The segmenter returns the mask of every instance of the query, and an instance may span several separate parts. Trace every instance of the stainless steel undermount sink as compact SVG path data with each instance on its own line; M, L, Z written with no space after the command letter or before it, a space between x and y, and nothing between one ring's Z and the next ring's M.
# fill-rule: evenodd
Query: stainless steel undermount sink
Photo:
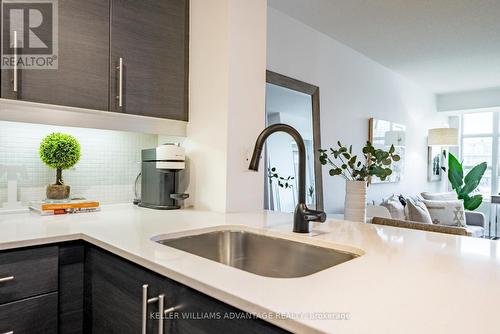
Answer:
M158 243L236 268L262 276L278 278L291 278L307 276L320 271L353 259L360 255L353 253L309 244L277 237L240 230L233 230L227 229L164 239L160 236L152 239Z

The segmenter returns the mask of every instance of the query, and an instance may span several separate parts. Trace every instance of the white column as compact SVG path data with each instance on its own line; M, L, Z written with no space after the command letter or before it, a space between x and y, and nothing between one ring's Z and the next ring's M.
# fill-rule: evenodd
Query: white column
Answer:
M187 204L191 204L196 208L223 212L232 211L245 211L263 209L263 178L262 171L258 173L247 171L247 158L257 136L264 126L265 104L266 36L267 6L266 0L191 0L190 81L190 117L185 144L189 160L189 192L191 197Z

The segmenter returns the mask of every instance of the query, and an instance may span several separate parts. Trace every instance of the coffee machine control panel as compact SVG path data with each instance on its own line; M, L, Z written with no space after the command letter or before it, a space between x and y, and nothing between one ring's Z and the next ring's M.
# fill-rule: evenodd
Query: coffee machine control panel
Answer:
M142 150L142 162L147 162L154 163L155 168L159 169L174 170L181 170L185 169L185 152L184 148L177 145L171 144L166 144L155 148Z

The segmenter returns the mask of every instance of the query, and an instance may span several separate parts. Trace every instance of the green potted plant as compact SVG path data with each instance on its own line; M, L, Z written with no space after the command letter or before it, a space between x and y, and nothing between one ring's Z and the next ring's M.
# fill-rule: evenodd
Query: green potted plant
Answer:
M476 210L481 204L483 200L483 196L480 194L471 195L477 188L487 168L487 163L483 162L475 166L464 176L463 166L453 154L449 153L448 162L448 178L453 190L456 192L459 199L463 200L465 210L472 211Z
M346 181L346 189L344 219L353 221L364 222L366 215L366 192L370 177L374 176L378 177L383 181L392 174L391 164L400 160L400 156L395 153L395 148L392 144L388 152L381 149L377 149L369 142L362 148L363 160L359 160L357 155L353 154L353 150L352 145L348 147L337 141L338 148L329 148L330 157L327 150L321 149L319 157L321 165L330 165L329 175L334 176L342 176Z
M76 138L68 134L56 133L52 133L43 139L40 145L39 154L42 161L51 168L56 169L56 183L47 186L46 195L48 199L59 200L69 198L70 192L70 185L65 185L62 176L62 170L68 169L74 166L80 159L80 146Z

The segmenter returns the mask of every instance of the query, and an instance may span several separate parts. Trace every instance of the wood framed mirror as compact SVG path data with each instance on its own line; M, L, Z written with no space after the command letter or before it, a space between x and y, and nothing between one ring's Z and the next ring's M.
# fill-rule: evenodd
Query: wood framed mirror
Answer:
M306 203L308 207L323 210L323 196L322 173L321 165L319 161L319 150L321 146L320 125L320 110L319 87L274 72L266 71L266 126L278 123L287 124L297 129L303 138L306 146ZM288 212L293 212L297 202L298 152L294 140L286 133L276 133L267 140L265 156L265 188L264 209Z

